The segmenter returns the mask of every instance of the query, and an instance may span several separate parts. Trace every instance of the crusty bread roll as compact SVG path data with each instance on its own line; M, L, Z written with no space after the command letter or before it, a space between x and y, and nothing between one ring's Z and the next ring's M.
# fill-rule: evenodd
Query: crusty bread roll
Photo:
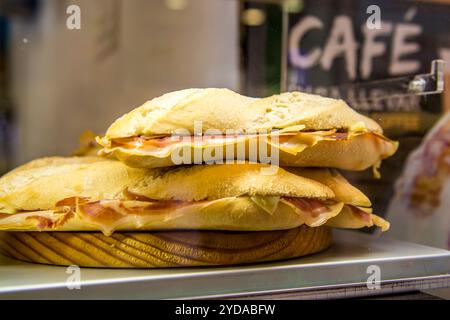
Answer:
M131 233L116 233L108 237L100 233L72 232L0 232L0 252L12 258L28 262L63 266L76 265L82 267L126 268L152 268L208 266L246 264L251 263L295 258L319 252L326 249L331 245L332 237L330 228L324 227L311 228L303 226L298 228L280 231L249 232L190 231Z
M118 161L94 157L82 157L60 158L56 157L35 160L0 178L0 213L11 213L23 210L28 211L45 210L52 209L58 201L72 197L88 197L91 201L106 200L125 200L124 191L128 191L155 200L168 200L191 201L210 200L245 195L265 195L330 199L334 197L334 193L325 184L290 173L281 168L277 168L276 173L271 175L262 174L261 169L268 166L259 164L219 165L211 165L153 169L137 169L131 168Z
M352 109L344 101L297 92L291 92L260 99L245 97L227 89L190 89L173 92L154 99L116 120L110 127L103 138L96 139L103 146L102 155L113 155L131 167L143 167L152 168L178 165L172 156L184 148L191 153L187 158L189 164L194 163L194 150L222 147L220 159L252 160L262 162L260 158L254 159L249 156L249 144L254 143L257 147L261 142L269 152L273 147L279 154L278 164L282 166L321 167L331 167L349 170L363 170L373 166L378 166L381 161L395 153L398 144L383 136L381 127L373 120L358 113ZM207 137L214 135L220 138L224 137L231 130L237 130L239 137L200 144L193 140L176 143L160 140L171 136L201 134ZM275 132L280 132L285 140L277 142L269 136ZM236 152L238 144L245 144L245 154ZM200 161L209 162L208 157L202 154ZM231 155L227 149L230 145L235 150ZM197 131L201 121L201 133ZM210 131L218 129L218 134ZM285 138L292 138L291 143Z
M105 136L107 140L117 138L145 135L149 136L165 134L170 135L180 128L184 128L194 133L194 121L201 121L203 132L209 129L214 129L224 131L228 129L255 130L262 130L281 129L298 125L305 126L304 130L325 130L338 129L349 130L358 123L368 131L382 133L381 127L374 121L358 113L349 107L344 101L298 92L290 92L261 99L246 97L227 89L209 88L205 89L189 89L172 92L151 100L140 107L123 116L111 125Z

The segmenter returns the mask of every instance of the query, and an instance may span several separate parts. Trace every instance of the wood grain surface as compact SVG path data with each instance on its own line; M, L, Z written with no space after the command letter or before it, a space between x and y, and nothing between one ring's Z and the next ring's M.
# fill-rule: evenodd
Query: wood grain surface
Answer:
M12 258L29 262L54 265L77 265L83 267L127 268L149 268L199 266L209 266L243 264L255 262L288 259L319 252L329 247L332 240L331 228L323 227L310 228L305 226L289 230L261 232L180 231L152 232L137 232L115 233L109 237L99 233L77 232L0 232L0 252Z

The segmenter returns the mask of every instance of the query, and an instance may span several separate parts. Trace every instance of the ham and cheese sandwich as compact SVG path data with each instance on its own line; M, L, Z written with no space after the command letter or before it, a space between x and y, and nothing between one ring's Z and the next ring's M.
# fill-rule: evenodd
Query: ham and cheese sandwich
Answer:
M189 230L260 231L286 230L305 225L309 227L327 226L345 228L361 228L376 225L385 230L389 229L389 224L371 212L371 203L365 195L350 184L336 171L327 169L281 168L273 175L262 175L260 171L264 164L252 164L185 166L160 169L147 169L131 168L118 161L93 157L47 158L34 161L16 169L0 179L0 230L17 231L101 231L107 236L116 231Z
M351 185L334 169L318 169L291 167L281 168L271 175L262 174L263 164L202 165L161 168L131 168L119 161L96 157L82 157L60 158L56 157L35 160L15 169L0 179L0 252L10 257L30 262L60 265L137 268L219 265L239 264L293 258L322 251L332 244L331 228L359 228L377 226L384 230L389 229L389 223L372 213L370 201L363 193Z
M172 166L180 163L173 161L173 154L190 152L188 159L194 163L195 152L209 148L216 149L222 147L221 154L223 159L252 160L249 155L250 145L263 146L269 156L272 149L278 152L280 166L316 167L327 167L351 170L363 170L371 167L378 168L382 160L395 153L398 145L384 136L382 129L376 122L354 111L344 101L298 92L289 92L265 98L250 98L226 89L207 88L209 89L188 89L169 93L149 101L142 106L121 117L112 124L103 137L96 140L103 146L102 154L112 154L129 166L151 168ZM239 146L246 151L239 153Z

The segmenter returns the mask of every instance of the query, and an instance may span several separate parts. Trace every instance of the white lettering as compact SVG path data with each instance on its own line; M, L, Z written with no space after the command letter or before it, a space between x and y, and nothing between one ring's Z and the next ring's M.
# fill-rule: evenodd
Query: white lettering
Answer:
M367 288L370 290L380 289L381 288L380 284L381 280L381 270L379 266L375 265L371 265L367 267L367 274L371 274L370 275L367 280L366 285L367 283Z
M222 140L222 133L220 130L212 129L207 129L204 134L211 140L211 145L206 146L203 151L203 161L207 164L223 164L223 150L224 148L222 143L214 143L215 137ZM234 149L233 152L234 155Z
M71 5L67 7L66 12L69 15L66 21L66 25L69 30L80 30L81 28L81 10L79 6L77 5Z
M202 121L194 121L194 159L193 163L196 164L202 164L202 158L203 150L201 146L203 138L202 137Z
M386 47L385 43L381 42L376 42L376 37L390 34L392 31L392 23L383 23L381 27L377 29L371 29L366 27L368 26L362 28L365 40L362 50L361 75L362 78L365 79L369 78L372 72L372 68L373 64L372 62L374 57L378 56L382 56L386 51Z
M393 42L392 47L391 60L389 68L389 73L393 75L407 74L416 72L420 67L420 61L411 59L407 60L401 60L402 56L409 55L418 52L420 48L419 44L414 42L407 42L407 39L421 34L423 28L419 25L399 23L395 28Z
M301 54L300 51L302 48L301 41L303 37L309 30L314 29L322 29L323 25L321 21L316 17L312 16L307 16L294 26L291 33L289 44L290 59L292 64L297 67L306 69L312 67L317 64L319 57L320 59L321 51L318 47L313 49L307 54Z
M75 290L73 289L80 290L81 288L81 271L80 267L75 265L72 265L66 268L66 274L70 274L70 275L67 279L66 283L66 287L70 290Z
M369 16L366 22L366 26L369 30L380 29L381 27L381 10L379 6L377 5L371 5L367 7L366 13L368 14L372 14L373 15Z
M322 68L329 71L334 61L340 55L344 54L346 62L346 70L349 78L353 81L356 77L356 65L357 61L356 56L356 52L358 45L355 39L351 21L349 17L341 15L336 17L333 24L331 34L327 41L321 61Z

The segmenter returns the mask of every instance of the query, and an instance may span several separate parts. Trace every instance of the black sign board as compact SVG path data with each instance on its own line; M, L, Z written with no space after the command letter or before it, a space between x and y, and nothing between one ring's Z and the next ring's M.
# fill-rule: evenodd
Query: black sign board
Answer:
M431 60L439 58L450 61L450 39L449 35L450 19L450 5L394 0L369 1L363 0L343 0L339 1L325 0L303 1L304 5L299 12L290 12L288 26L288 80L288 90L310 91L329 96L345 95L337 89L344 84L384 79L414 74L425 73L429 71Z

